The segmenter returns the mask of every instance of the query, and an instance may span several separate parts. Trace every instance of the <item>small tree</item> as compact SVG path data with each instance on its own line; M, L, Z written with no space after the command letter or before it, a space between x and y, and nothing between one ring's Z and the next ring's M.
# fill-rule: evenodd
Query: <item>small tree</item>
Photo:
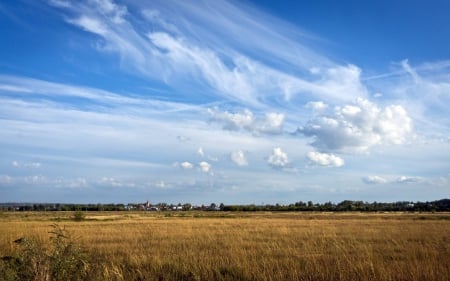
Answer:
M73 218L74 221L81 221L85 220L85 214L81 211L75 211L72 218Z

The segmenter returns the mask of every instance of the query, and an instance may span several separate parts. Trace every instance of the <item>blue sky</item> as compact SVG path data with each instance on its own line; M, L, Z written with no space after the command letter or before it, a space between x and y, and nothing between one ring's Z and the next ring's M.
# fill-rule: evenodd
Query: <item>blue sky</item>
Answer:
M92 0L84 1L49 0L45 1L2 1L0 9L0 201L107 203L124 203L141 201L202 204L217 203L290 203L298 201L337 202L346 199L371 201L434 200L450 196L450 51L447 46L450 35L450 19L446 14L450 7L447 1L290 1L281 4L275 1L133 1Z

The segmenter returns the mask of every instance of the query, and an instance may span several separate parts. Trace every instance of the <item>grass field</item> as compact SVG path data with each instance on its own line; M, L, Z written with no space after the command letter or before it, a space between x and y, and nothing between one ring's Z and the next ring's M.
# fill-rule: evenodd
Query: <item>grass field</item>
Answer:
M71 213L55 212L39 213L35 212L23 213L6 212L0 214L0 256L12 256L19 246L12 241L22 237L31 237L46 249L53 247L49 232L54 229L51 225L55 223L70 235L70 241L84 249L86 261L83 266L87 273L83 278L90 280L419 280L450 280L450 214L398 214L322 213L235 213L213 212L131 213L127 212L107 213L86 213L86 220L79 222L70 220ZM47 275L35 280L50 280Z

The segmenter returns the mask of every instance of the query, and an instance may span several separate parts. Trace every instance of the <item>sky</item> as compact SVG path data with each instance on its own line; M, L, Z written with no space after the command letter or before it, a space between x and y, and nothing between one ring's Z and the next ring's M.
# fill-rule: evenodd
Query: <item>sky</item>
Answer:
M252 1L90 0L84 1L48 0L7 0L0 3L0 202L124 203L135 202L254 204L287 204L300 201L337 202L344 200L383 201L427 201L450 197L450 24L449 1L355 1Z

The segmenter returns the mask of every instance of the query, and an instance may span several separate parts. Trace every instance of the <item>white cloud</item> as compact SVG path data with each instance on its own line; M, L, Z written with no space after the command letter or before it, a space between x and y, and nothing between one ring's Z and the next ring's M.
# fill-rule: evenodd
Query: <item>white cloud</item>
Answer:
M41 175L35 175L31 176L28 176L24 178L25 183L30 184L47 184L49 183L49 179L45 176Z
M244 152L245 151L239 150L237 151L233 151L230 155L231 160L237 165L240 166L247 166L248 164L248 160L247 162L246 156Z
M398 68L393 72L371 78L366 82L372 86L376 86L379 90L383 92L383 99L399 101L408 107L409 113L414 122L417 129L430 134L446 132L450 132L450 119L446 117L450 111L450 95L447 94L450 90L449 73L450 65L449 61L440 61L414 66L409 63L408 60L404 60L398 64Z
M11 176L7 175L0 175L0 184L8 184L12 183L13 180Z
M377 93L373 94L374 99L375 98L379 98L383 97L383 94L381 93Z
M354 104L341 107L336 107L333 115L329 116L322 115L310 121L303 127L299 128L299 132L307 136L314 137L313 146L327 150L338 150L365 151L374 145L385 144L405 144L413 135L413 126L412 121L405 109L399 105L390 105L384 108L380 108L375 104L364 99L357 99Z
M224 129L231 130L237 130L241 129L248 130L252 130L254 122L254 118L253 114L250 110L246 109L241 113L231 113L227 111L220 111L216 108L212 109L208 109L208 113L209 113L213 121L221 123Z
M240 113L231 113L227 111L221 111L216 108L208 109L212 121L222 124L223 129L230 130L243 130L258 134L260 133L267 134L278 134L282 133L283 124L284 120L284 114L271 112L266 114L264 118L258 118L254 116L253 112L247 109Z
M163 189L168 187L168 184L166 182L161 180L162 181L159 181L155 183L155 187L161 188Z
M289 163L289 161L287 153L284 152L281 148L277 147L278 148L273 148L272 153L268 158L267 162L271 167L276 168L282 168L286 167Z
M169 1L153 1L149 3L133 3L144 12L138 14L128 13L126 5L117 5L110 1L90 1L86 3L76 3L70 6L56 5L68 10L68 22L102 38L99 50L115 53L120 57L120 65L131 71L169 84L173 87L184 90L195 83L198 92L205 92L248 105L262 107L270 101L282 99L288 101L297 96L312 95L336 101L346 101L367 96L367 92L360 80L361 70L353 65L339 65L309 49L305 44L311 36L298 36L304 32L294 31L291 25L244 5L218 1L213 3L193 5L186 3L182 4ZM235 34L241 34L247 40L235 40ZM144 22L151 27L143 28L135 24ZM202 38L201 43L196 38Z
M388 182L388 180L382 177L374 175L370 175L362 178L363 182L364 182L368 184L383 184Z
M39 162L23 163L18 162L20 161L15 160L11 162L12 166L17 167L32 168L37 169L41 167L42 165L43 164Z
M409 176L401 176L396 179L397 184L398 183L417 183L425 181L423 180L425 179L421 177Z
M131 97L95 88L81 86L77 86L57 83L25 77L2 75L0 73L0 91L3 91L1 86L13 87L26 89L25 93L41 96L51 100L55 98L59 103L63 103L59 97L73 97L85 99L91 102L104 104L114 108L119 107L133 106L134 112L140 112L136 110L142 108L147 113L166 111L176 112L193 110L194 112L204 108L195 105L168 101L164 101L142 97L135 96ZM8 102L12 105L20 106L37 107L32 102L27 103L16 100L7 99L5 98L2 103ZM53 104L43 102L42 105L49 106Z
M89 186L88 180L87 179L83 177L73 178L64 178L60 177L62 178L57 178L52 180L52 183L55 187L60 188L71 188L76 189L81 188L85 188Z
M211 167L212 166L208 163L204 161L203 161L198 164L200 171L207 173L210 171Z
M357 98L363 98L367 96L367 91L365 87L361 82L360 78L361 74L361 69L354 65L350 65L343 66L337 66L326 69L324 76L323 81L318 83L322 89L323 95L327 96L333 100L339 99L338 95L339 96L343 96L339 100L349 100Z
M77 179L70 180L67 185L67 187L72 188L84 188L88 186L88 182L86 178L75 178Z
M56 7L64 8L68 8L72 7L71 2L63 0L50 0L48 1L50 5L52 5Z
M76 25L82 28L86 31L100 35L105 36L106 36L108 32L109 32L107 27L100 21L94 18L89 17L84 15L76 19L70 20L69 19L69 23Z
M255 124L256 128L256 131L263 133L272 134L277 134L282 133L282 129L285 116L283 115L285 114L277 113L267 113L263 122Z
M180 165L181 168L186 170L191 169L193 168L193 164L189 162L185 161L186 162L182 162Z
M344 165L344 160L341 158L333 154L322 153L316 152L308 152L307 157L313 164L322 166L335 167L340 167Z
M202 147L199 147L197 151L197 153L199 156L203 158L204 156L205 155Z
M41 163L37 162L33 162L31 163L25 164L25 167L38 168L39 168L43 165Z
M0 91L9 92L27 93L32 93L32 90L28 89L28 88L16 85L0 84Z
M97 182L101 185L106 185L114 187L121 187L125 185L122 182L115 178L111 177L103 177Z
M322 101L309 101L305 106L306 108L311 109L315 111L322 111L328 108L328 105Z

